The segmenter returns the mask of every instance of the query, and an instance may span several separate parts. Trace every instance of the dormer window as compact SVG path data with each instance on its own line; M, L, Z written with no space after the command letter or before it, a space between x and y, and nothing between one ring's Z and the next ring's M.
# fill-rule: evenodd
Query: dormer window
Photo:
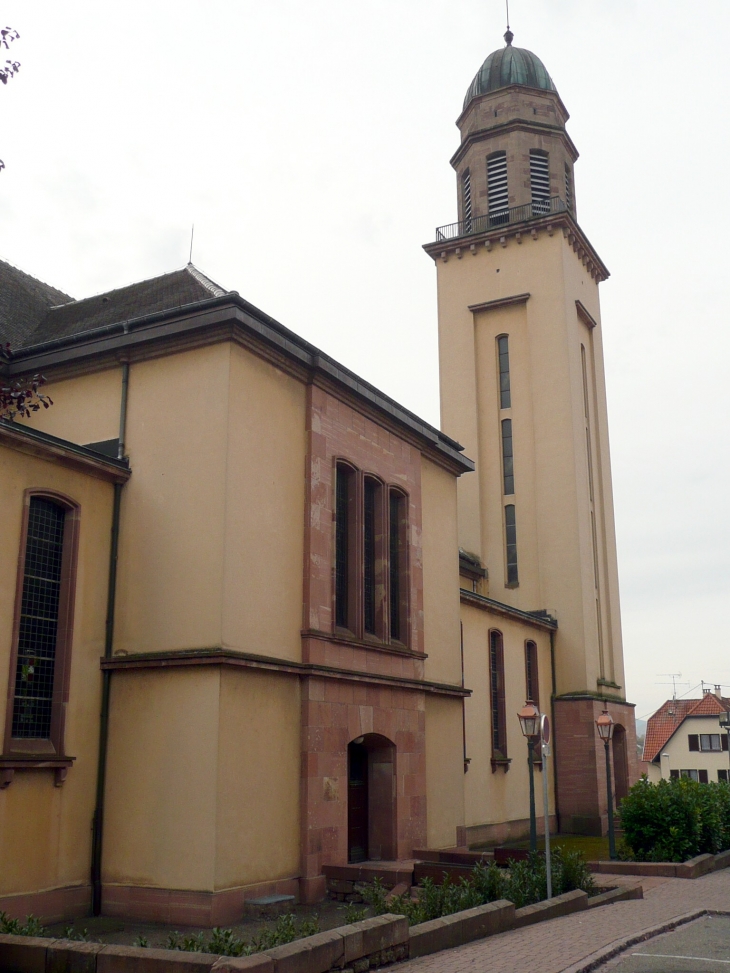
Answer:
M489 222L490 226L498 225L508 222L508 207L509 201L508 190L506 152L502 151L489 156L487 160L487 179Z
M549 212L550 189L549 158L546 152L532 149L530 153L530 179L533 216Z

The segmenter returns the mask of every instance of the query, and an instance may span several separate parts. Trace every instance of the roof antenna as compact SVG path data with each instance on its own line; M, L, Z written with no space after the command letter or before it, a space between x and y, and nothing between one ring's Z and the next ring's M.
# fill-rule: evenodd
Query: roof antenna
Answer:
M510 31L509 16L509 0L505 0L506 4L507 22L507 29L504 38L507 46L510 46L515 35Z
M194 236L194 224L192 224L191 235L190 250L189 261L189 265L192 265L193 240Z

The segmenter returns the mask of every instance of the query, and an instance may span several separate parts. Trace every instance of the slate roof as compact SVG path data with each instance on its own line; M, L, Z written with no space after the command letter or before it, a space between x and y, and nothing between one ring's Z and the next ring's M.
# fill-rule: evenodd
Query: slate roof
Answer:
M0 340L10 342L12 351L60 338L82 333L150 314L188 306L227 293L191 264L183 269L77 301L0 261Z
M720 699L712 693L705 693L701 699L686 699L668 700L648 719L643 754L643 761L652 762L687 717L719 715L730 708L730 699L724 698Z
M26 342L27 338L47 315L51 307L73 301L69 295L33 277L4 261L0 261L0 344L10 343L12 351L22 347Z

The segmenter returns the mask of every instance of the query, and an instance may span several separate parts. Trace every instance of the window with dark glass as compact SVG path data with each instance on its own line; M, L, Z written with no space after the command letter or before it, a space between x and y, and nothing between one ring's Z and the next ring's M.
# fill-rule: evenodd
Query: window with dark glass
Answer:
M510 374L508 336L502 335L497 340L498 348L499 370L500 408L506 409L511 407Z
M506 551L507 585L518 585L517 545L516 534L516 525L515 504L510 504L505 506L505 531Z
M678 779L680 775L680 774L679 770L670 770L670 779Z
M508 208L509 204L506 152L499 152L490 156L487 160L487 185L489 221L490 225L499 225L508 222L509 216Z
M528 640L525 644L526 693L526 699L531 701L539 708L538 662L537 661L537 646L534 641Z
M514 495L513 443L512 432L512 423L511 419L505 419L501 421L502 441L503 471L503 491L505 495Z
M490 686L492 755L494 759L507 759L506 722L504 676L503 641L501 632L496 631L490 631Z
M472 202L471 187L470 172L467 168L462 177L462 205L463 219L465 232L470 232L472 227Z
M371 478L366 478L364 485L364 546L363 550L364 614L364 629L367 634L377 635L376 599L377 581L378 511L379 483Z
M721 739L720 734L699 734L700 744L700 751L721 751Z
M532 210L535 215L549 212L550 184L548 155L540 150L530 150L530 175Z
M335 519L336 523L335 578L335 605L336 625L345 628L351 627L352 613L351 557L353 553L353 531L354 527L352 514L354 486L354 473L350 468L339 463L336 470L336 504Z
M719 769L717 773L718 773L718 781L723 781L728 782L728 769Z
M406 642L407 610L406 555L407 550L406 535L406 497L397 491L391 490L389 496L389 581L390 637L401 642Z

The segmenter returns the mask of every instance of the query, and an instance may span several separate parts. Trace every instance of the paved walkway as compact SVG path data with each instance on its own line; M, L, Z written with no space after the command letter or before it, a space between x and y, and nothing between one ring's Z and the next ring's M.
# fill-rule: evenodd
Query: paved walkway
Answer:
M644 884L644 899L621 902L497 935L468 945L406 962L393 968L394 973L497 973L560 973L596 951L618 940L635 934L697 909L709 909L730 912L730 869L726 869L695 880L675 879L657 880ZM606 880L610 877L601 875L602 885Z

